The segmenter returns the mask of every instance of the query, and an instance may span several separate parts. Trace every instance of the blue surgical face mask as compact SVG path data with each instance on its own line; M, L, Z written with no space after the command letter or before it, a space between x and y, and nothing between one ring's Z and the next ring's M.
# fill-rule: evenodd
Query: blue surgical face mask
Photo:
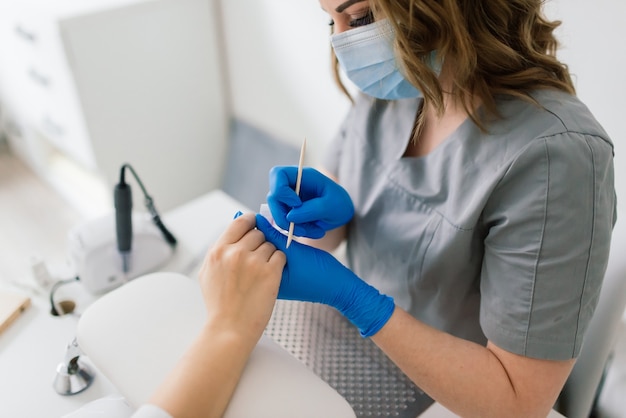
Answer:
M422 93L406 80L399 70L393 49L394 30L388 20L384 19L373 23L359 27L331 36L331 42L338 60L347 77L363 92L376 98L390 100L421 97ZM434 54L431 54L431 68L435 66L432 63Z

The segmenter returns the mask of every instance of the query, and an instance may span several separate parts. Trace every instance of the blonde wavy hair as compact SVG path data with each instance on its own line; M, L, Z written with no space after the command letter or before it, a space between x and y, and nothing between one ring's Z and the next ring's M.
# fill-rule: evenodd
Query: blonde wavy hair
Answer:
M510 95L534 102L529 92L539 89L554 89L575 94L575 89L567 66L556 58L558 43L553 32L562 22L547 20L542 11L543 0L368 0L376 21L386 17L395 28L396 34L394 46L399 63L407 80L422 91L425 103L433 106L440 115L444 112L443 91L436 75L425 62L432 50L436 51L439 59L453 59L454 65L449 69L454 83L451 93L458 99L472 119L481 129L486 130L485 121L478 117L472 106L473 98L478 98L484 109L491 115L499 117L495 99L496 95ZM336 57L334 63L335 78L344 92L338 72ZM416 138L421 124L418 119L415 134Z

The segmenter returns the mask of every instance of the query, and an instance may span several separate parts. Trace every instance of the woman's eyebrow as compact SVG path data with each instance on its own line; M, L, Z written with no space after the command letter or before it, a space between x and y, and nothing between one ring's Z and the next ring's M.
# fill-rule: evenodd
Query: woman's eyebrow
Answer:
M335 10L337 13L341 13L342 12L349 7L354 4L365 1L366 0L347 0L347 1L339 5Z

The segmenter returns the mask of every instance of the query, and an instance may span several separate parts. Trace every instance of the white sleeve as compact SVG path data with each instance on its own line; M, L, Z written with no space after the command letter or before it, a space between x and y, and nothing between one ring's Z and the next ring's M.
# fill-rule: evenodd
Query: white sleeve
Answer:
M140 407L130 418L174 418L169 413L159 407L155 405L149 404L145 404Z

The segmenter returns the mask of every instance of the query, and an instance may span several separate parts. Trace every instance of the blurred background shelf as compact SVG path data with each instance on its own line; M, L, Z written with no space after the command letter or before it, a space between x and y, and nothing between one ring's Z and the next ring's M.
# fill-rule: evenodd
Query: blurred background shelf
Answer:
M164 210L174 207L214 188L220 183L226 149L227 115L224 101L221 63L213 2L199 0L63 0L52 2L37 0L14 1L0 0L0 126L12 150L37 173L85 213L92 214L110 206L110 192L123 162L131 163L151 191L159 196L158 205ZM91 194L87 200L84 193L90 190Z

